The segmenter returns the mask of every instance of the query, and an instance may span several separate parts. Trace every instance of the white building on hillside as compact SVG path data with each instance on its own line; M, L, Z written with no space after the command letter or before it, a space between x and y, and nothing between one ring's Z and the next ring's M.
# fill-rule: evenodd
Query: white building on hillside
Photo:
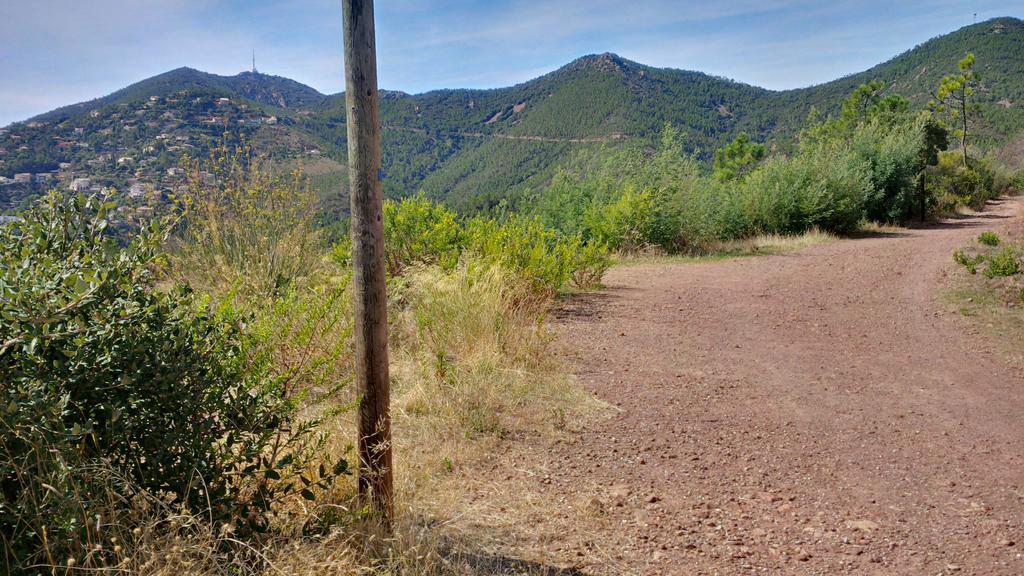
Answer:
M89 190L92 184L91 179L87 178L75 178L69 186L69 190L76 192L85 192Z

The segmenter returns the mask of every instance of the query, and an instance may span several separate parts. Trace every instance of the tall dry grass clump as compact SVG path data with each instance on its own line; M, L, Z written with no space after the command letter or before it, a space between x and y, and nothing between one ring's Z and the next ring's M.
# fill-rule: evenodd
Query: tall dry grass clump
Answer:
M446 437L452 442L489 436L502 439L512 433L541 431L564 426L562 419L552 417L554 410L571 410L587 404L580 393L560 374L558 364L550 356L552 337L543 321L551 301L535 298L528 283L497 264L471 260L447 273L433 266L413 269L399 293L405 301L395 320L396 378L396 406L401 418L416 426L424 438ZM439 461L451 455L440 454Z
M271 171L268 163L244 146L232 150L224 146L215 150L209 162L186 159L187 192L177 200L184 206L184 220L180 233L174 240L175 265L172 269L177 279L185 280L198 291L221 295L227 290L243 296L271 297L283 293L297 281L310 277L321 270L325 246L322 233L314 227L316 196L298 171L282 177Z

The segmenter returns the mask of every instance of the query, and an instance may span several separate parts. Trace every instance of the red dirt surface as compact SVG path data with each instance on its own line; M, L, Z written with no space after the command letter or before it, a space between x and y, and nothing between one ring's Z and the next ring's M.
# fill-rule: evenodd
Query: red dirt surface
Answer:
M950 255L985 230L1001 230L1017 220L1024 203L1012 198L994 203L981 215L924 228L831 243L790 254L695 264L657 264L617 267L608 273L605 292L573 298L559 311L559 336L584 387L619 410L564 442L528 449L513 460L532 463L544 473L538 490L553 500L568 502L592 496L593 519L561 527L542 555L588 573L740 575L744 574L1024 575L1024 372L1001 355L990 338L941 299L955 266Z

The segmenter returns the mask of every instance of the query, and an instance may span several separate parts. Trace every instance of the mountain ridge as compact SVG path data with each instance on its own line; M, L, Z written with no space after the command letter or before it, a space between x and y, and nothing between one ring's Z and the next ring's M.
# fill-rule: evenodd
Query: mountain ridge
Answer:
M415 93L384 88L379 89L381 94L389 94L415 98L436 93L465 91L478 92L503 91L541 80L547 77L588 65L613 64L619 68L635 67L688 74L695 74L775 94L793 93L808 90L812 90L831 84L850 81L860 82L861 77L872 76L873 72L931 43L966 29L985 25L1019 28L1024 28L1024 20L1009 16L1005 16L964 27L956 31L934 37L902 52L870 68L811 85L792 88L778 89L769 88L704 71L669 66L657 67L646 65L611 52L584 54L551 71L529 80L516 84L487 88L468 88L458 87L433 89ZM234 75L223 75L203 71L187 66L182 66L163 73L139 80L105 96L63 106L8 125L51 120L53 114L66 109L88 110L93 103L113 101L124 92L144 86L166 77L181 74L194 74L225 83L256 77L286 82L313 96L317 101L329 98L344 98L344 92L324 93L313 87L286 77L250 71L242 71Z
M943 75L954 72L964 54L975 51L983 81L978 95L984 114L978 126L981 145L992 150L1024 132L1024 20L1005 16L969 26L922 43L867 70L808 87L776 91L698 71L647 66L608 52L581 56L551 72L512 86L486 89L440 89L415 94L381 89L385 190L393 198L420 191L469 210L496 204L519 188L542 188L558 167L577 154L596 147L654 143L665 124L672 124L687 134L687 148L704 157L742 131L785 150L813 108L826 115L837 111L843 98L860 83L878 78L922 108ZM222 76L182 67L132 84L107 96L59 108L1 130L0 175L6 176L105 158L102 175L121 188L130 180L148 177L133 164L133 172L112 163L117 158L146 156L154 166L170 167L183 152L195 155L205 151L220 132L253 142L260 151L302 164L309 160L331 174L329 186L342 187L346 145L344 93L328 94L284 77L251 72Z

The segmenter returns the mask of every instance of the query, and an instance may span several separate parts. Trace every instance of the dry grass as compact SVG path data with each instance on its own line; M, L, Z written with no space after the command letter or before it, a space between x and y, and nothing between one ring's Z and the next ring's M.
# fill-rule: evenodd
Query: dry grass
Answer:
M559 505L494 472L514 465L502 459L514 449L567 435L603 409L579 387L552 353L553 336L544 321L552 298L537 293L528 282L498 266L469 261L446 273L438 267L410 268L389 283L393 423L397 518L394 534L385 539L356 503L352 481L338 483L311 502L297 496L277 507L268 535L244 535L154 496L139 495L127 506L121 500L119 516L101 514L89 546L104 549L103 560L52 558L42 572L60 574L88 572L164 576L183 574L228 576L400 574L452 575L493 574L554 574L542 561L532 563L508 557L513 545L530 526L530 518L551 515ZM191 167L190 227L177 246L169 268L170 279L185 281L217 302L227 302L253 316L245 329L273 360L274 369L297 389L288 395L302 402L304 417L330 416L320 430L327 436L323 453L352 461L355 430L352 387L334 389L350 380L351 327L347 293L347 271L329 260L312 223L308 190L299 177L278 179L236 155L225 158L215 186L205 182L197 165Z
M530 519L548 515L559 504L522 492L491 472L509 464L500 460L513 446L564 436L603 409L581 390L551 354L552 336L543 319L551 301L535 297L526 283L498 266L466 263L447 273L435 267L413 268L392 285L392 356L395 474L398 517L393 537L384 538L364 519L355 500L351 483L343 483L330 494L321 494L315 505L296 497L280 509L272 535L265 538L237 538L230 527L212 526L207 519L150 498L140 502L135 524L108 531L122 535L120 563L104 569L112 573L164 576L194 574L245 576L349 574L424 574L428 575L519 574L554 574L545 563L509 558L510 545ZM355 427L352 413L343 413L329 424L326 450L334 456L350 454ZM295 315L296 308L284 308L283 315ZM286 355L298 355L294 342ZM309 527L325 526L309 535Z
M908 228L892 224L887 224L875 222L865 222L860 227L858 231L858 235L865 235L869 236L874 235L884 235L901 234L906 232Z
M1012 282L1003 279L995 280L985 279L980 275L970 276L966 274L956 280L956 287L947 292L946 298L952 308L983 330L995 343L1002 355L1015 365L1024 366L1024 301L1019 284L1011 288L1006 287Z
M764 255L784 254L835 241L840 238L832 234L815 228L799 235L766 234L753 237L719 242L712 245L703 252L695 254L672 255L656 252L643 252L617 255L614 265L623 266L646 264L697 263Z
M835 235L815 228L799 235L785 235L775 234L761 235L753 238L726 242L721 243L718 247L722 252L731 253L756 255L771 254L782 254L800 250L814 246L829 243L839 239Z
M440 532L464 552L470 542L471 553L497 559L505 549L501 544L511 529L523 525L534 504L490 470L511 470L500 457L515 445L531 444L568 434L602 410L565 372L565 368L551 355L552 335L543 320L550 301L533 298L528 285L497 266L467 264L447 275L436 268L421 268L410 273L403 296L408 301L396 320L394 361L396 453L401 464L395 468L400 491L410 509L444 525Z
M1015 365L1024 366L1024 274L1018 274L1007 277L988 278L982 273L969 274L963 266L956 265L956 269L945 297L951 308L976 325L990 337L1002 355ZM1019 255L1024 253L1024 211L1005 228L999 231L1002 245L1017 246ZM981 246L975 242L966 250L977 250Z

